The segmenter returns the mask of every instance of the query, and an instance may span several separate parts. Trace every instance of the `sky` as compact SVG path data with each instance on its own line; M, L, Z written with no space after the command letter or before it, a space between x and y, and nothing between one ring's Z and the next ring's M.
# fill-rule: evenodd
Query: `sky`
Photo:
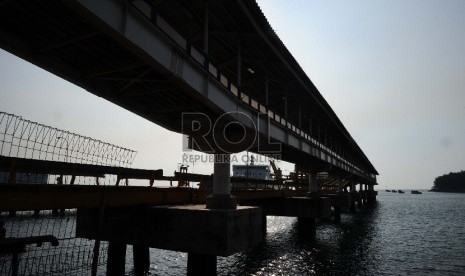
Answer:
M465 0L357 0L350 1L306 0L259 0L259 4L275 31L316 86L378 171L379 188L430 189L435 177L451 171L465 170L465 51ZM138 151L133 168L164 169L166 175L171 175L182 161L182 136L162 128L4 51L0 49L0 110L22 116L27 119L67 130ZM190 164L190 172L211 173L213 164ZM281 163L285 172L293 169L291 164Z

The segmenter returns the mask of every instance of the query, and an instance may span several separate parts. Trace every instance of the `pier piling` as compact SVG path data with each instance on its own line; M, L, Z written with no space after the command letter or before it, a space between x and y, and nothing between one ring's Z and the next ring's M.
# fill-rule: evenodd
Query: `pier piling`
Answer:
M139 275L143 275L148 272L148 271L150 267L150 256L149 247L147 246L134 245L133 248L133 253L134 271L136 276Z
M126 244L112 241L110 241L108 245L108 249L107 270L107 276L124 276L125 274L125 270L126 248Z
M215 276L217 267L217 257L214 255L205 254L201 254L189 252L188 254L187 269L187 275L190 276L204 275L205 276Z
M301 240L306 241L310 241L315 239L316 235L316 219L312 218L298 217L298 238Z

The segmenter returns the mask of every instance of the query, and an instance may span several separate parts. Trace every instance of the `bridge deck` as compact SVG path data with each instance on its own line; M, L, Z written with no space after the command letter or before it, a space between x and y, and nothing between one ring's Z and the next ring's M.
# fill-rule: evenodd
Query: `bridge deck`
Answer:
M183 132L182 112L201 112L214 120L226 112L237 111L257 120L260 142L270 137L272 141L282 144L281 156L285 160L316 171L330 171L344 176L359 177L361 181L374 184L377 172L318 91L270 27L257 5L249 1L214 1L208 6L209 24L207 33L203 28L204 8L202 1L135 1L103 0L47 1L46 7L42 2L18 0L1 3L0 18L1 47L89 91L173 131ZM202 36L208 37L208 48L203 43ZM249 151L260 152L255 144ZM245 126L252 127L249 121L241 121ZM227 136L234 137L234 131L228 131Z
M127 186L101 186L79 185L32 185L19 184L15 185L0 185L0 211L43 210L62 208L98 207L102 205L103 195L105 199L104 205L109 207L114 206L149 205L171 205L194 204L204 204L206 197L210 192L189 188L170 188ZM280 197L303 196L306 192L287 190L241 190L243 191L231 191L239 200L244 199L255 199Z

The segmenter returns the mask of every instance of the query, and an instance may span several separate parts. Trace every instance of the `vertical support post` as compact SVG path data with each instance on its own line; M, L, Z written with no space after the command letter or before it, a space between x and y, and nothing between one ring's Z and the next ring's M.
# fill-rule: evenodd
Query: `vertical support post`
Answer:
M364 193L363 188L363 184L361 183L359 183L360 187L359 192L359 197L358 206L361 207L362 207L365 194Z
M340 222L341 218L341 206L334 206L334 217L336 222ZM342 199L344 197L343 184L343 180L344 179L340 178L338 180L338 193L337 191L338 196Z
M213 195L230 195L230 169L229 154L224 154L224 160L219 154L215 154L214 169Z
M133 259L134 265L135 275L147 275L145 274L149 271L150 265L150 254L149 247L147 246L134 245L133 248Z
M216 276L217 258L215 255L201 254L189 252L188 254L187 267L187 275L190 276L204 275L207 276Z
M104 216L105 215L106 195L106 191L105 189L101 191L100 199L100 203L98 215L97 228L97 236L94 244L93 253L93 257L91 270L91 274L92 276L96 276L97 274L98 264L100 249L100 237L102 232Z
M368 204L369 200L370 194L368 190L368 184L364 184L364 204Z
M314 172L310 172L309 175L309 191L308 196L312 197L316 197L320 196L318 194L317 173Z
M315 218L299 217L297 222L298 226L298 238L301 240L306 241L310 241L315 239L316 235L316 222Z
M350 212L355 212L355 202L357 199L357 194L355 190L355 184L352 180L350 183L350 187L351 201Z
M18 252L14 252L12 255L11 268L12 274L10 275L15 276L19 275L18 274L19 268L19 254Z
M267 217L264 213L262 216L262 229L263 237L265 237L267 233Z
M107 267L107 271L106 275L109 276L124 276L125 274L125 267L126 249L126 245L127 244L110 241L108 245L108 254Z
M370 189L370 185L366 184L365 187L366 200L366 204L370 205L372 202L373 193L372 193Z
M341 220L341 207L339 206L334 206L334 216L335 222L340 222Z
M375 204L376 204L376 194L374 190L374 185L371 185L372 200L372 203Z
M368 201L367 203L371 204L375 204L376 202L376 195L374 191L374 186L372 185L368 185L367 197Z
M236 209L237 205L236 202L236 198L230 194L230 154L225 154L215 153L214 167L213 188L213 194L207 197L206 207L210 209Z
M338 194L342 194L343 192L343 180L344 179L340 178L338 180Z

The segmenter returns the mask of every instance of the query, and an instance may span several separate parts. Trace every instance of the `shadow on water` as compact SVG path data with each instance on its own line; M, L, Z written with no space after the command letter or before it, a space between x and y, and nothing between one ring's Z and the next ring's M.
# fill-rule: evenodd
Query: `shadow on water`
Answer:
M375 275L377 270L377 252L378 248L376 243L378 210L378 205L358 209L356 213L352 214L343 215L340 223L324 223L319 229L319 235L316 241L315 247L326 253L332 261L329 268L331 275Z
M365 208L358 209L356 213L343 215L340 223L324 222L318 225L316 239L311 242L305 242L299 241L297 233L297 220L294 218L270 217L268 223L268 232L264 242L259 246L249 251L237 254L227 258L219 258L218 275L373 275L376 270L376 248L373 243L376 230L376 219L378 215L377 206Z

